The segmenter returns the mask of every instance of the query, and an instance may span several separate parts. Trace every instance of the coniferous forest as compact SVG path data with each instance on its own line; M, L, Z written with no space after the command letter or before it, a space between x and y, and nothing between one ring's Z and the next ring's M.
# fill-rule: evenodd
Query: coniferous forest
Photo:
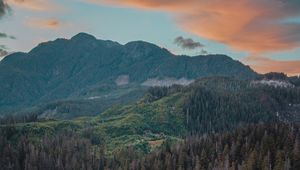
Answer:
M153 169L164 169L168 170L177 169L221 170L225 169L260 170L296 170L300 168L300 143L299 145L300 130L298 125L277 123L279 124L257 124L239 128L231 132L210 134L198 136L190 136L181 141L174 143L167 141L161 146L159 150L151 152L147 154L141 154L137 152L131 147L127 147L112 156L105 156L104 148L100 147L96 147L92 144L92 140L81 138L73 132L66 132L49 137L45 136L37 143L29 140L27 135L22 136L18 142L14 143L9 142L7 138L2 138L0 142L1 150L0 159L1 169L24 169L28 170L41 169L64 169L68 170L77 169L130 169L134 170ZM13 127L0 136L9 138L10 133L12 133Z

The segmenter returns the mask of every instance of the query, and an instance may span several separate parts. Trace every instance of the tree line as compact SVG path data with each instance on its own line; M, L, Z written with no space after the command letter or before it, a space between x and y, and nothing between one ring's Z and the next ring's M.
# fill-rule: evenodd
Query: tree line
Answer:
M118 159L122 161L114 161L114 164L107 166L108 169L153 170L161 169L162 170L219 170L296 170L300 169L300 145L299 141L300 133L298 125L276 124L257 124L238 129L231 133L221 133L213 134L197 137L195 136L187 138L185 140L174 145L165 144L165 147L160 151L153 152L141 158L130 161L124 157Z
M182 169L193 170L296 170L300 169L300 129L299 125L295 124L271 123L273 124L254 124L239 128L231 132L214 133L198 136L189 136L182 141L174 144L166 140L160 149L145 155L137 152L131 147L126 148L111 155L106 155L104 145L101 144L93 145L90 138L80 136L74 132L70 131L66 131L59 134L49 135L44 136L41 140L29 140L30 136L22 135L18 141L11 140L14 136L14 127L6 127L6 129L1 129L0 150L0 161L1 169L26 170L45 170L62 169L69 170L76 169L97 170L108 169L117 170L121 169L136 170L155 170L159 169L166 170Z

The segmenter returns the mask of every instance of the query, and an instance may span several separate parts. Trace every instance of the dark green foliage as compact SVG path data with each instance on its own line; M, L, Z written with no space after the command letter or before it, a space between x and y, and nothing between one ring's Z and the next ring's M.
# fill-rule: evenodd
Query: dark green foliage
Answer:
M146 90L146 87L139 87L132 85L132 87L124 87L116 89L112 89L108 90L105 94L100 95L99 98L91 99L87 98L73 99L69 99L65 100L55 101L48 103L42 104L38 106L28 110L24 111L23 110L24 114L36 113L40 118L51 119L70 119L82 116L94 116L99 114L114 105L121 105L129 104L141 98Z
M300 98L299 90L277 89L270 87L254 87L242 82L225 78L218 78L216 83L214 79L205 82L205 80L195 84L189 90L189 92L184 104L183 109L186 116L186 124L191 133L204 133L224 130L225 129L231 129L240 125L250 123L266 122L271 121L273 122L278 120L276 113L280 111L290 103L288 102L295 103L299 102ZM216 85L208 85L210 84L218 84ZM286 95L282 95L283 92Z
M251 123L268 122L287 121L300 122L300 114L299 110L300 98L300 90L298 87L292 88L276 87L265 85L256 85L249 81L245 81L222 77L212 77L210 78L203 78L198 80L189 86L185 87L178 86L166 88L158 88L150 89L148 93L155 99L168 95L177 94L182 98L182 102L179 106L185 116L185 124L190 133L195 134L199 134L229 130L241 125Z
M56 170L64 169L68 170L79 169L99 169L101 158L103 154L99 148L92 147L91 141L85 138L81 138L73 132L66 132L53 136L46 136L41 139L41 141L31 142L26 135L21 137L19 141L15 144L8 141L9 134L7 134L12 132L5 131L8 133L4 135L1 130L0 149L0 161L1 169L6 170L12 169L17 170L31 170L36 169L51 170L58 169Z
M29 114L17 115L5 115L1 118L0 119L0 124L10 124L21 123L34 122L38 121L38 115L34 113L27 113Z
M70 167L77 169L92 169L102 167L108 169L232 169L283 169L299 169L299 131L300 105L300 92L298 87L277 87L253 84L252 81L222 77L201 78L189 86L157 87L149 89L145 97L136 103L126 106L113 107L95 117L85 117L67 121L49 121L45 120L32 123L19 123L12 125L0 126L1 140L0 147L3 157L1 157L3 165L19 167L25 159L23 152L28 152L31 148L19 149L26 145L33 148L46 155L38 160L34 158L32 163L36 166L41 162L41 166L48 165L49 161L43 161L45 156L48 160L56 160L63 159L72 164L73 158L76 163ZM47 140L54 142L58 146L51 145L56 153L64 153L65 158L57 158L54 153L43 151L50 148L45 146ZM81 150L64 149L65 142L72 148L83 143L88 147ZM66 129L71 129L75 132L71 135L62 135ZM82 160L89 162L87 166ZM25 138L27 144L22 144ZM68 138L74 142L69 143ZM184 142L179 142L187 137ZM292 122L297 122L294 126Z
M34 142L30 141L26 135L22 136L16 143L11 143L9 138L12 129L7 129L5 134L1 130L0 151L0 164L2 170L11 169L52 169L88 169L130 169L134 170L145 169L159 169L163 170L176 169L201 169L205 170L222 169L263 170L267 169L282 170L298 170L300 166L299 162L300 160L299 139L300 133L299 125L298 125L275 123L271 124L263 124L251 125L235 130L231 133L226 132L222 133L211 134L203 136L190 136L183 141L173 144L167 140L162 146L161 150L155 151L145 155L149 150L148 146L144 144L136 145L135 148L130 146L116 152L112 156L108 157L104 154L104 147L100 144L96 147L91 144L91 137L95 137L95 134L88 137L82 138L72 132L65 132L52 136L45 136L39 141Z
M121 162L120 164L115 163L113 169L117 169L120 167L127 169L154 169L168 170L175 169L201 169L205 170L220 169L229 169L235 170L239 169L246 170L263 170L267 169L290 170L296 170L300 169L299 163L300 159L299 144L299 139L300 133L298 125L272 124L264 124L260 125L253 125L246 127L237 129L232 133L213 134L200 137L192 137L172 146L167 146L160 151L151 153L142 158L131 161L130 168L126 168L128 163Z
M289 80L296 86L300 87L300 77L298 76L293 76L295 77L290 77Z
M144 101L148 102L152 102L156 100L158 100L169 95L179 92L184 89L184 87L179 85L174 85L170 87L150 87L147 91L145 98L144 96Z
M99 143L99 139L106 139L104 143L108 144L109 152L113 151L117 148L130 145L140 145L144 140L149 142L153 140L163 140L169 137L181 138L187 135L201 135L207 133L231 130L237 127L246 125L250 123L271 122L300 122L300 92L299 88L277 88L266 85L256 85L251 83L251 81L245 81L222 77L212 77L210 78L203 78L186 87L180 86L166 87L160 88L158 87L150 88L144 98L136 103L126 106L113 107L95 117L80 118L66 121L57 121L44 119L40 119L35 123L17 124L17 132L16 139L20 134L29 133L31 136L39 138L46 133L52 134L68 128L72 128L80 134L85 134L85 128L90 129L100 137L93 140L93 144Z

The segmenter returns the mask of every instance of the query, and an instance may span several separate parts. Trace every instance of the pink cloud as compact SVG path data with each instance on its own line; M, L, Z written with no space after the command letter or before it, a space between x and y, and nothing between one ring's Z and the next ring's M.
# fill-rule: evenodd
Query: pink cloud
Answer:
M275 60L269 58L263 57L248 57L243 60L244 63L249 65L255 70L260 73L275 72L282 72L286 73L291 76L298 75L300 74L300 60L287 61Z
M173 15L180 26L187 31L207 39L223 43L235 49L246 51L253 53L259 53L288 50L300 47L300 23L282 23L287 19L300 16L300 0L239 0L241 1L233 0L87 0L94 3L105 3L109 5L125 6L129 7L164 11Z
M61 26L61 22L56 19L42 19L34 18L30 18L26 20L25 23L27 25L34 28L45 29L55 30L60 28Z
M234 49L248 52L252 55L260 56L268 52L281 51L288 51L300 47L300 23L288 22L288 19L300 17L300 0L85 0L93 3L97 3L116 6L138 8L148 10L162 11L172 15L180 27L189 32L201 37L217 42L222 43ZM250 57L252 67L259 72L278 71L283 71L289 74L298 74L300 71L300 61L279 61L261 57L255 57L255 63L253 57ZM246 61L250 62L249 57Z
M20 8L21 8L29 10L38 11L47 11L52 10L58 8L51 0L3 0L6 1L8 5L13 7Z

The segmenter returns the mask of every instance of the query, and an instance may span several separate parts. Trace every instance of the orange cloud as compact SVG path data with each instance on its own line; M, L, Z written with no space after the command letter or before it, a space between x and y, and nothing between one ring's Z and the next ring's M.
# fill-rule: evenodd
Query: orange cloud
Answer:
M52 1L48 0L3 0L8 4L13 7L21 8L36 11L45 11L52 10L57 8L57 6L50 2Z
M299 75L300 73L300 60L288 61L273 60L273 59L262 57L248 57L242 61L244 62L244 63L249 65L255 70L260 73L275 72L282 72L286 73L290 76Z
M86 0L95 3L104 3L110 5L124 6L144 9L164 11L173 15L180 26L187 31L207 39L223 43L235 49L246 51L253 53L261 53L286 50L297 48L300 46L300 23L285 23L287 19L298 17L300 16L300 0L212 0Z
M25 23L27 25L34 28L45 29L49 29L53 30L58 29L60 28L61 24L58 20L54 19L40 19L34 18L30 18L26 20Z

